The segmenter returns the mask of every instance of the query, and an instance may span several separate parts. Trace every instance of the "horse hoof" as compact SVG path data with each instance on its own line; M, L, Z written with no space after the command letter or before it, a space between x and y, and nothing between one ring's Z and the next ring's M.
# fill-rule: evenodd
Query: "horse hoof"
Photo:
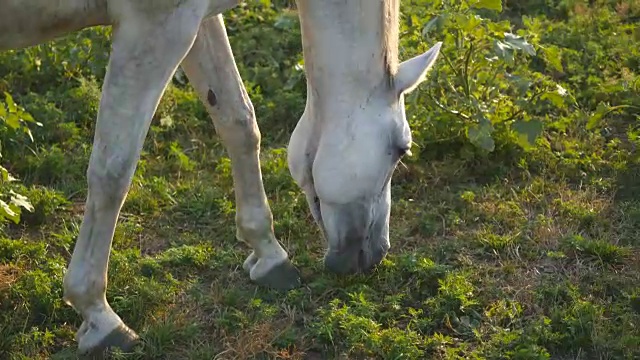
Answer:
M79 349L80 358L85 359L104 359L113 349L117 349L123 352L128 353L133 351L136 345L140 344L140 338L136 333L125 325L121 324L109 333L100 341L95 345L86 349Z
M279 290L287 291L299 287L301 284L301 280L300 273L297 268L293 265L289 259L287 259L280 264L275 266L263 275L253 280L259 285Z

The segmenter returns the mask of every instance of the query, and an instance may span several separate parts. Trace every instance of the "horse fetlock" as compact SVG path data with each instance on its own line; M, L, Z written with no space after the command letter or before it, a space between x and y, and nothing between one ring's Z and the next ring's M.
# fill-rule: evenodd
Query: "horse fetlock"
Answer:
M263 207L261 208L257 208L251 211L243 210L237 212L236 220L237 228L237 234L238 238L253 244L255 239L268 238L273 238L272 228L273 224L271 215L269 208Z
M104 295L106 291L106 285L104 281L99 279L91 279L86 276L86 274L79 275L70 270L65 275L63 279L63 300L67 305L71 306L79 312L83 312L89 308L101 307L105 301L104 299Z
M238 210L236 218L236 236L238 240L248 243L255 252L257 257L263 257L277 259L284 259L288 257L287 253L278 242L273 232L273 224L272 215L266 201L259 206L245 207Z

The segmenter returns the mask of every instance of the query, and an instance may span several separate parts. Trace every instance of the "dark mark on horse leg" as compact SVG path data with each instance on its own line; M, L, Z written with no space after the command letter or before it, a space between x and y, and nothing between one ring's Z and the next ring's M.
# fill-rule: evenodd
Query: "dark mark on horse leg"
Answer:
M214 92L210 89L209 90L207 96L208 103L212 106L215 106L217 103L217 98Z

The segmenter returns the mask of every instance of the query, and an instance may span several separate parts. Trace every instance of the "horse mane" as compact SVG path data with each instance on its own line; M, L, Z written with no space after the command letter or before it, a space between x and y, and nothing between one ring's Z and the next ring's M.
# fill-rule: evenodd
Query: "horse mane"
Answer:
M390 85L392 85L396 74L398 70L399 60L398 50L399 44L399 24L400 0L383 0L383 20L382 22L383 26L381 39L382 43L383 55L386 77Z

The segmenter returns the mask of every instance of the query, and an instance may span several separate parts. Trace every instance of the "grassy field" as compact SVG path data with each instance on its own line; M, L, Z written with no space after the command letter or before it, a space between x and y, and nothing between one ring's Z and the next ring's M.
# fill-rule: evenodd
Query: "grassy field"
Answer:
M114 309L145 340L135 354L122 355L123 359L640 359L640 19L640 0L506 1L498 12L499 1L403 0L401 55L403 60L444 40L443 54L426 82L406 100L415 143L412 156L405 159L394 175L390 256L371 274L343 277L326 274L322 268L324 242L310 215L304 196L289 176L286 160L286 143L304 107L305 88L297 17L282 1L243 5L225 16L238 65L254 104L263 136L261 155L265 186L274 215L275 232L303 274L303 286L285 294L252 285L241 266L250 249L234 239L234 201L229 159L196 95L179 72L166 92L155 118L116 231L109 272L108 300ZM12 191L27 197L34 211L22 210L18 224L6 219L0 230L0 359L75 359L74 335L81 318L62 302L62 280L80 225L86 192L85 177L111 29L98 27L34 48L0 53L0 90L12 96L0 99L2 165L20 181L1 183L2 199L9 204ZM21 108L42 125L11 123ZM32 141L22 126L31 128Z

